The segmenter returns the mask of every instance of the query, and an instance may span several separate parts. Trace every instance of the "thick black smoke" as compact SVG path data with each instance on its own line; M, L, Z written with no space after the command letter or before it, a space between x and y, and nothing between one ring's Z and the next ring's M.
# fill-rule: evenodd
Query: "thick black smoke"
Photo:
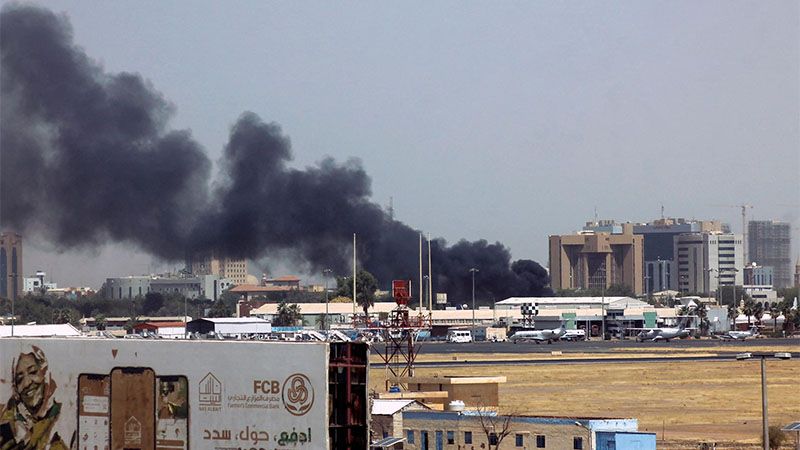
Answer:
M221 161L217 185L209 187L212 163L188 131L171 131L166 126L174 108L137 73L107 74L74 43L68 20L38 7L11 5L0 12L1 88L0 167L0 225L43 234L66 249L110 241L130 243L166 260L181 260L188 254L215 252L229 256L255 258L278 252L291 254L315 273L328 266L347 274L351 233L358 233L361 265L385 283L394 278L417 278L419 232L391 218L371 200L371 180L357 160L339 163L331 159L301 170L288 167L292 157L289 140L276 124L266 124L254 113L245 113L235 122ZM432 242L436 291L449 293L451 299L467 299L471 294L471 267L478 268L477 296L484 301L514 295L536 295L548 292L546 272L536 262L524 260L511 264L509 251L504 245L462 241L450 247L441 239Z

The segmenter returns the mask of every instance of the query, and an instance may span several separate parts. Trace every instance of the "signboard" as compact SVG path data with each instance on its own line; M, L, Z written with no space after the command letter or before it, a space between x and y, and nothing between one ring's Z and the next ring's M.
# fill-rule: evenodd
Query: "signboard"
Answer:
M286 449L328 449L328 345L323 343L292 343L87 339L39 339L9 338L0 340L0 448L75 448L80 450L142 448L173 450ZM34 416L23 413L31 409L45 412ZM288 354L303 355L297 358L287 358Z
M410 280L393 280L392 285L392 295L396 302L402 305L407 304L410 297Z
M437 293L436 296L436 304L447 304L447 293Z

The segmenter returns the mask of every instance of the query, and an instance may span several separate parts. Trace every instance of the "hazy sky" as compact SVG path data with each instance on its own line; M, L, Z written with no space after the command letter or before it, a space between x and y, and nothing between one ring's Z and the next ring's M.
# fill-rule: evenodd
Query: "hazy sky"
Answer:
M312 164L329 154L338 160L359 157L373 180L373 200L386 205L392 196L397 219L454 243L461 238L504 242L516 258L531 258L547 265L547 235L574 231L593 218L595 206L600 217L643 222L659 217L662 203L667 216L724 220L741 232L740 209L721 206L751 203L750 218L792 220L795 245L800 238L800 13L797 1L541 2L366 2L156 1L84 2L47 1L47 6L70 17L76 41L109 72L139 72L177 107L173 128L188 128L216 161L234 120L246 109L280 125L291 138L297 168ZM57 254L45 243L26 237L25 272L47 269L60 285L90 284L98 287L105 277L147 272L151 257L120 246Z

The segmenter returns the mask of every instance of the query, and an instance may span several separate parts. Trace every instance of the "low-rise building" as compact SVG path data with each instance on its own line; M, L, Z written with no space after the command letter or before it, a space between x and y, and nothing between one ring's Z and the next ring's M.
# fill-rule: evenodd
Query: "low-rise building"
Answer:
M390 437L404 438L402 414L404 411L419 410L429 410L431 409L419 401L411 399L407 400L401 399L371 399L370 429L373 441Z
M656 450L656 435L652 433L639 433L637 419L611 418L548 417L508 415L498 415L487 413L448 411L411 411L403 411L403 424L406 441L404 448L410 450L426 450L450 448L457 449L479 449L498 446L499 450L548 448L553 449L572 449L576 450L633 448L643 450Z
M167 339L182 339L186 337L186 323L181 321L177 321L175 322L145 322L134 325L133 329L135 333L140 334L152 333L159 337Z
M208 334L211 333L225 337L241 337L244 335L266 335L272 332L272 327L270 321L255 317L249 317L245 318L202 318L190 321L187 325L187 332L192 333Z
M420 377L415 376L389 380L387 381L408 386L403 394L423 393L422 397L428 400L419 399L433 409L442 410L452 402L462 402L463 407L468 410L498 411L499 407L499 385L507 382L507 378L502 376L467 377L461 376L446 376ZM429 395L436 392L445 392L447 396ZM381 394L383 398L392 398L391 393Z
M355 309L352 303L342 303L324 303L298 303L297 305L303 318L304 323L313 326L319 322L318 318L325 315L327 310L329 317L329 323L334 325L339 324L352 324L354 309L356 315L363 315L363 311L359 305ZM255 309L250 310L249 315L255 317L260 317L268 320L272 320L278 315L278 303L266 303ZM386 315L398 305L393 302L376 302L373 306L369 308L369 312L373 319L377 320ZM238 292L237 287L232 289L232 292Z

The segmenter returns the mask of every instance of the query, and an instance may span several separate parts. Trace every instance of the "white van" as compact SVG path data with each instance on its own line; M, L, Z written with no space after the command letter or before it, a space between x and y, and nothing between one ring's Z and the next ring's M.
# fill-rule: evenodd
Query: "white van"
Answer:
M472 334L471 336L471 331L467 330L452 330L448 332L447 341L453 343L469 343L473 341Z

